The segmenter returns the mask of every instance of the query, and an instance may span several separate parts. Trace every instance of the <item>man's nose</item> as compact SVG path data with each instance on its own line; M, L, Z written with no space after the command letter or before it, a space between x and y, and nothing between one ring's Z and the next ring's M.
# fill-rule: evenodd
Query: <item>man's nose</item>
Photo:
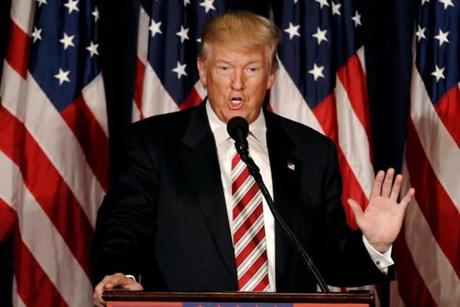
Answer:
M231 83L232 89L237 90L243 90L245 86L245 80L243 72L237 71L236 70L232 76L232 81Z

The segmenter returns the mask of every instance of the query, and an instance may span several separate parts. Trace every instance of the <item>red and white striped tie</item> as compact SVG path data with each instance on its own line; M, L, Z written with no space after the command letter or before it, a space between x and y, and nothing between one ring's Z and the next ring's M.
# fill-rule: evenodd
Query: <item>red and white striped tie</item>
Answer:
M268 291L269 287L268 268L263 212L262 194L254 179L249 173L248 167L240 158L236 151L232 161L231 175L232 181L232 199L233 221L232 233L233 237L236 261L238 280L238 289L241 291Z

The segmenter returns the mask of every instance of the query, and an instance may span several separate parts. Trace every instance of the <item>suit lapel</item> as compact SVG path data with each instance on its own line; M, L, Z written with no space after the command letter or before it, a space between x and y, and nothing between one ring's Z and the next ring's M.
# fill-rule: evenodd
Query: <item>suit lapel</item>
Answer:
M216 147L214 137L210 129L204 104L192 113L189 126L184 136L183 141L184 145L179 155L182 164L185 170L198 201L201 210L216 245L218 251L230 275L236 283L236 267L233 247L228 220L218 161Z
M266 112L267 132L267 143L269 154L271 168L274 200L275 207L280 214L294 233L297 233L295 226L292 222L295 218L297 207L297 200L294 196L299 195L299 184L300 180L298 171L301 169L301 163L295 153L296 146L289 136L285 133L273 114ZM285 278L289 264L292 259L288 249L291 250L291 244L286 238L280 227L276 223L275 228L275 251L277 290L282 291L282 286L285 282Z

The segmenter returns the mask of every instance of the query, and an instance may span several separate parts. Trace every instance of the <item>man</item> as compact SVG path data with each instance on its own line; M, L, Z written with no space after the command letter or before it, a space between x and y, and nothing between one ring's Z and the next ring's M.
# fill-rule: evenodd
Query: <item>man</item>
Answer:
M273 84L277 67L275 54L279 36L277 29L266 19L246 12L230 12L214 19L205 26L202 37L202 46L197 63L201 81L208 92L208 100L199 107L186 111L150 118L133 125L126 152L125 169L105 199L100 211L96 234L95 277L99 281L94 294L95 304L102 305L102 291L116 287L133 290L148 289L162 291L252 291L315 292L316 284L295 249L281 232L250 176L244 176L245 170L226 131L226 123L235 116L243 117L250 123L249 153L258 165L277 209L309 253L328 283L334 285L354 285L372 282L384 277L391 262L391 245L399 232L406 207L414 193L413 188L397 203L402 178L399 174L394 181L394 170L378 173L366 212L353 200L349 201L361 231L354 232L347 228L341 201L341 181L334 143L327 138L308 128L261 109L267 91Z

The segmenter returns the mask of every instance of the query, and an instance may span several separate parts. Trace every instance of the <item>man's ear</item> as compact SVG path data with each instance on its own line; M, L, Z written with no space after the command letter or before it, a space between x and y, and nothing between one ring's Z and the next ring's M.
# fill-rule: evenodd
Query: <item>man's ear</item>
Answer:
M206 66L205 61L202 57L198 57L197 60L197 66L199 74L200 81L202 82L204 88L205 86L205 89L207 85L206 70Z

